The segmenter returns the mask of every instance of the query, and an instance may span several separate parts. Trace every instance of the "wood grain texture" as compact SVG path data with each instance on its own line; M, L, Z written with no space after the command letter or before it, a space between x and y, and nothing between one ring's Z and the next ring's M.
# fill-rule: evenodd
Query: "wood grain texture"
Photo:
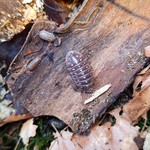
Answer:
M50 115L55 116L62 120L69 125L75 130L75 128L71 123L73 114L82 111L82 109L88 109L94 117L101 116L109 105L113 103L114 99L112 99L125 89L133 80L135 74L142 68L146 61L147 60L143 57L144 47L150 45L150 20L149 16L150 8L150 1L148 0L143 1L139 0L116 0L115 2L107 1L97 14L95 13L91 16L87 26L79 24L72 25L73 30L72 33L64 34L61 46L57 47L51 47L54 53L53 63L49 61L48 57L44 57L38 67L32 72L24 74L18 77L16 81L13 85L9 86L13 92L16 99L30 112L35 116L46 115ZM91 96L89 95L74 91L67 78L68 75L65 64L65 57L68 51L71 51L76 50L81 52L85 58L87 58L93 69L95 79L94 84L95 82L94 88L97 89L107 84L112 84L112 87L104 94L90 104L84 105L84 101ZM20 91L16 93L17 89L20 84ZM8 80L8 86L9 84L9 78ZM77 28L82 30L77 30Z

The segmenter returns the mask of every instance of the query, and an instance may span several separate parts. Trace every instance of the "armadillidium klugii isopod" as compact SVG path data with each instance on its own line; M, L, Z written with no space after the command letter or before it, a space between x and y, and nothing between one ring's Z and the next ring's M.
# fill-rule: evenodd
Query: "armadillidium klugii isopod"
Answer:
M44 40L49 42L53 42L57 39L56 38L53 33L43 30L42 29L39 33L39 37Z
M68 70L70 75L73 82L76 86L77 88L82 90L83 91L87 92L89 88L91 88L93 84L93 75L91 69L91 67L87 61L88 60L85 60L80 52L76 51L70 51L66 56L66 64L67 70Z

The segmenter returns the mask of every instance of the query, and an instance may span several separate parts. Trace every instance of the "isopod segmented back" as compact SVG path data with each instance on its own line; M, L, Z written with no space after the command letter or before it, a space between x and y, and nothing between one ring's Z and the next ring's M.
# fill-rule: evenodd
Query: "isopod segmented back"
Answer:
M89 64L83 57L81 53L77 51L69 51L67 55L66 56L66 65L72 79L77 88L78 88L86 92L93 84L93 75L91 70L91 66Z

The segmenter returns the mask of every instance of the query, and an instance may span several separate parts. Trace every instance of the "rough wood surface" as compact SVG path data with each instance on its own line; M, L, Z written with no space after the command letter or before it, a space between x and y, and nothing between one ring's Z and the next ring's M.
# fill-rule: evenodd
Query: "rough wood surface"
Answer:
M39 18L48 18L44 14L42 3L41 5L36 5L38 4L34 1L27 2L18 0L12 0L6 1L0 0L0 37L0 43L3 42L8 41L13 38L13 36L23 31L28 24L33 22L33 20L35 20ZM40 8L40 12L39 10Z
M62 43L59 47L53 47L52 45L50 50L54 52L53 62L49 61L48 57L44 57L39 65L31 72L27 72L20 76L11 84L12 75L8 78L7 82L10 89L12 90L17 101L21 102L23 106L35 116L44 115L51 115L59 118L69 125L77 132L76 128L80 128L80 132L82 132L82 122L87 122L87 120L82 118L83 109L89 110L93 116L92 120L94 121L94 116L102 115L107 107L115 100L112 97L116 96L126 88L131 82L135 74L139 71L146 61L143 55L144 47L150 44L150 20L149 16L150 8L150 1L148 0L143 1L139 0L118 0L114 1L106 1L100 11L91 15L88 25L84 26L81 24L73 24L71 28L75 29L71 33L60 35L63 36ZM68 74L65 67L65 57L68 51L75 50L79 51L87 58L93 68L95 79L95 83L94 88L97 89L107 84L112 84L112 87L104 94L91 103L84 105L84 102L90 95L74 91L67 78ZM72 124L73 114L76 113L80 113L80 120L74 119L75 124ZM21 56L23 52L21 52L16 59L26 59ZM14 75L13 64L10 68L10 72ZM22 51L27 50L27 46L29 43L26 44ZM87 128L86 124L83 128ZM92 122L88 123L92 125ZM76 29L81 29L81 31Z

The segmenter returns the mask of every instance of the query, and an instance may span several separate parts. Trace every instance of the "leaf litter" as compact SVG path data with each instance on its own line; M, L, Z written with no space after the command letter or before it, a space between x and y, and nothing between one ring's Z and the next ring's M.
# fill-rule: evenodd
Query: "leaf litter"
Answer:
M133 142L133 138L137 136L138 132L138 127L135 127L131 126L131 121L126 114L124 114L120 116L119 113L121 109L119 108L109 113L111 114L115 117L116 121L116 123L113 127L111 123L112 122L107 122L103 125L101 126L95 125L91 130L91 134L88 136L84 137L77 135L76 134L73 138L73 140L76 144L79 150L82 149L93 149L91 150L98 149L111 149L115 150L124 149L128 149L129 147L133 149L138 149L134 141ZM78 146L79 144L80 146L80 147Z
M137 121L139 117L140 117L146 113L147 113L147 112L150 108L150 98L149 100L150 94L150 69L148 69L145 73L146 74L141 74L139 73L135 79L135 81L133 85L133 99L128 102L124 107L123 110L128 114L132 121ZM138 87L139 83L141 83L140 89L138 91L137 89L137 85ZM147 67L149 68L149 66Z

